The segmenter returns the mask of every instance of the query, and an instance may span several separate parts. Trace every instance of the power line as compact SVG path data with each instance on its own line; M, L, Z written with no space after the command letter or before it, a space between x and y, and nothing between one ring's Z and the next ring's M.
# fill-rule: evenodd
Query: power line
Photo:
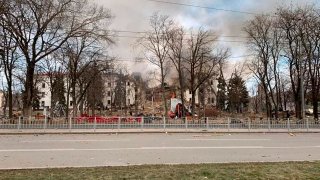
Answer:
M143 31L137 31L121 30L112 30L113 32L118 33L125 33L140 34L145 34L149 33L153 34L153 32ZM230 38L228 37L233 38L243 38L247 39L251 37L242 36L232 35L224 35L222 36L217 36L219 37L223 37ZM216 36L214 35L209 35L212 36Z
M227 9L211 7L195 5L191 4L187 4L183 3L172 2L157 0L146 0L149 1L159 3L166 4L177 5L182 6L193 7L197 8L208 9L220 11L232 12L233 13L238 13L250 15L260 15L257 13L246 11L242 11Z

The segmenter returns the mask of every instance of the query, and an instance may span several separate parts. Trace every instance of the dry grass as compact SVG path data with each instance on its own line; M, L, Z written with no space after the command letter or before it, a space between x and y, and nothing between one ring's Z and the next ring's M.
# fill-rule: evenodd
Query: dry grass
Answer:
M116 167L79 168L44 169L22 170L0 170L0 179L19 179L23 180L28 179L102 179L178 179L320 179L320 162L284 162L282 163L241 163L219 164L208 164L186 165L146 165L138 166Z

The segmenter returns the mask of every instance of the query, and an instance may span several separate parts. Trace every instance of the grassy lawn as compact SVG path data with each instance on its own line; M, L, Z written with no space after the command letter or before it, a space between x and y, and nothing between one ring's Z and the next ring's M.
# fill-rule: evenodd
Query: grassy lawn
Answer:
M84 179L146 179L222 179L298 179L320 179L320 161L318 162L296 162L274 163L242 163L220 164L208 164L186 165L146 165L138 166L116 167L79 168L44 169L24 170L0 170L0 179L19 179L23 180L28 179Z

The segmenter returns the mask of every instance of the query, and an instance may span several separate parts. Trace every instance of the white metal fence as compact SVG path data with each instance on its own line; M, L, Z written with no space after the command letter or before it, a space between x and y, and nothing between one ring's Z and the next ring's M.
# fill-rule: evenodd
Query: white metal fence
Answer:
M0 119L0 129L74 129L146 129L209 129L207 130L218 129L228 131L234 129L248 130L249 131L258 129L271 131L275 129L300 130L308 131L311 129L320 129L320 122L313 119L305 119L301 120L287 119L276 120L266 119L257 119L225 118L199 118L191 119L193 118L172 119L164 117L87 117L65 118L53 118L53 119L45 117L40 118L30 117L20 117L16 119Z

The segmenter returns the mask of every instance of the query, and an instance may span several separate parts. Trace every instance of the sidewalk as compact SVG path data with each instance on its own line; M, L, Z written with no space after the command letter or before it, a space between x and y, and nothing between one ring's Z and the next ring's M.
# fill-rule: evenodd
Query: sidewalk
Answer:
M127 133L288 133L292 132L293 133L320 133L320 129L309 129L309 131L306 129L269 129L271 130L265 129L229 129L231 130L225 129L95 129L97 130L91 129L36 129L0 129L0 135L4 135L25 134L104 134Z

